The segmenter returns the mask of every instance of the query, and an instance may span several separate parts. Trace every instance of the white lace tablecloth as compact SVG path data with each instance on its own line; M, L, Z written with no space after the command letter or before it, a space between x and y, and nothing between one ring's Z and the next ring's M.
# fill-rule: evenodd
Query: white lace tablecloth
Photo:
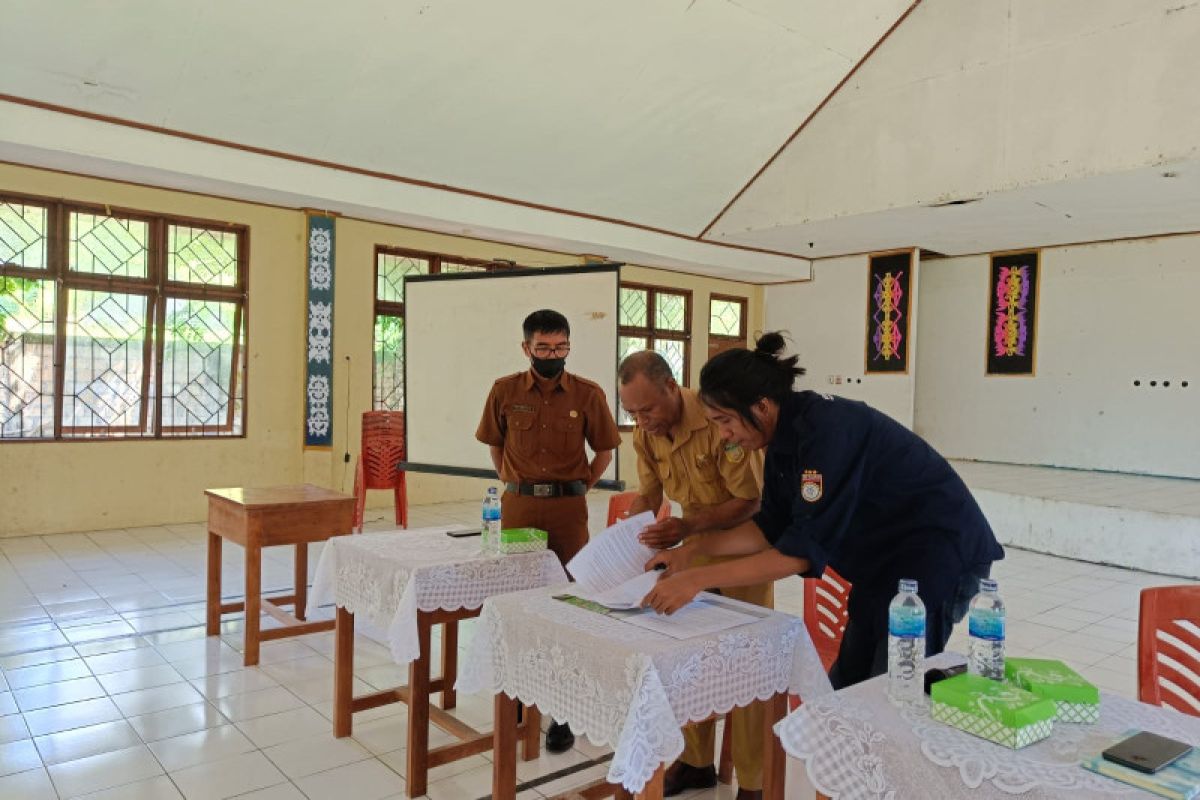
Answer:
M1101 692L1101 720L1091 725L1055 723L1052 737L1015 751L932 720L927 697L918 705L900 710L886 698L886 678L880 677L804 704L775 727L789 756L803 761L814 788L836 800L972 797L979 798L1023 797L1051 800L1073 800L1085 798L1149 798L1148 793L1081 768L1080 763L1120 740L1129 729L1147 730L1192 743L1200 743L1200 719ZM962 657L946 653L931 664L963 663Z
M832 690L803 622L799 618L720 598L716 601L763 615L757 622L681 641L552 598L562 590L550 588L492 597L485 601L467 657L461 664L456 686L460 692L504 693L528 703L592 741L615 749L607 781L624 785L631 793L641 791L660 764L673 762L683 752L682 726L784 691L812 699Z
M445 532L462 526L444 526L435 528L401 530L333 537L327 541L318 564L308 602L309 614L319 606L332 603L362 618L384 634L396 664L406 664L418 658L417 611L478 609L490 595L568 583L567 576L554 553L547 550L529 553L486 556L480 552L480 537L449 538Z

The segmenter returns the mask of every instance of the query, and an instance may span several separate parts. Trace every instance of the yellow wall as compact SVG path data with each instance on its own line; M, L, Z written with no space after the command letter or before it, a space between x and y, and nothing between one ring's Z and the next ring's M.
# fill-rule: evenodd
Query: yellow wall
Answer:
M297 454L301 445L303 345L304 261L304 216L293 211L116 183L0 164L0 190L245 224L250 227L248 355L248 417L246 438L209 440L0 443L0 535L11 535L140 526L202 519L206 510L202 491L209 487L298 483L302 478Z
M336 242L334 443L330 452L302 450L305 301L304 266L305 219L302 212L0 164L0 190L243 224L250 228L247 437L215 440L0 443L0 536L142 526L203 520L205 487L284 484L305 481L350 492L360 436L360 415L371 405L374 248L380 244L478 259L503 258L525 265L579 264L580 257L347 219L337 221ZM749 297L749 331L762 328L762 289L751 285L632 266L621 270L625 280L693 291L691 382L695 386L707 352L708 304L710 293ZM412 474L409 481L409 502L422 504L479 497L488 481ZM625 445L619 454L621 476L632 484L637 481L631 446ZM390 493L374 492L368 504L376 508L391 505Z

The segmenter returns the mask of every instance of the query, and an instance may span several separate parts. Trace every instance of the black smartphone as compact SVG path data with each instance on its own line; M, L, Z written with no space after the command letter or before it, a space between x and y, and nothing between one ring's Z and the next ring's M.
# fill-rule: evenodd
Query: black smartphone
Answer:
M473 536L481 536L481 529L457 529L457 530L446 531L446 535L455 538L461 538Z
M1191 752L1192 746L1172 739L1148 732L1140 732L1103 751L1102 758L1144 773L1155 773Z
M926 671L924 677L924 691L927 695L931 694L931 687L936 683L967 671L967 664L962 664L943 668L932 668Z

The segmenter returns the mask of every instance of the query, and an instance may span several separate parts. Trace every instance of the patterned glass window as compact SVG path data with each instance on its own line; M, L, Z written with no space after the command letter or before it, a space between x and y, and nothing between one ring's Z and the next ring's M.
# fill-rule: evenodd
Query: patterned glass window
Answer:
M710 299L708 359L727 349L747 346L747 306L748 302L746 298L712 295Z
M633 352L650 349L659 353L667 360L678 383L685 386L689 383L691 324L690 316L691 292L636 284L621 284L618 305L618 362ZM633 426L633 421L621 408L618 413L618 423L623 426Z
M377 410L403 410L405 398L404 387L404 283L406 277L412 275L484 272L510 265L449 257L438 254L405 251L381 246L376 248L376 266L375 322L373 345L373 408Z
M0 440L244 435L245 423L246 264L244 227L151 215L84 208L71 203L0 197ZM57 248L48 245L52 230L65 230L66 236Z

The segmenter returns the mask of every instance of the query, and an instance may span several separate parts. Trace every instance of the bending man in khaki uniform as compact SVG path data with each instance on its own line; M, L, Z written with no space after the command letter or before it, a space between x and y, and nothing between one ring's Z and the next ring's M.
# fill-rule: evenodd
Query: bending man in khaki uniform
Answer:
M716 426L707 419L695 391L678 386L664 357L650 350L629 355L619 366L619 394L622 405L637 423L633 444L637 457L639 496L630 508L631 515L660 508L664 493L682 506L683 514L649 526L642 534L643 543L659 549L673 546L689 535L731 528L747 520L758 510L762 479L762 454L724 443ZM759 703L732 711L732 753L737 776L739 800L757 800L761 795L763 709ZM686 727L684 755L665 774L664 795L669 796L691 789L715 786L715 720ZM767 607L772 606L772 583L721 591L727 596Z

